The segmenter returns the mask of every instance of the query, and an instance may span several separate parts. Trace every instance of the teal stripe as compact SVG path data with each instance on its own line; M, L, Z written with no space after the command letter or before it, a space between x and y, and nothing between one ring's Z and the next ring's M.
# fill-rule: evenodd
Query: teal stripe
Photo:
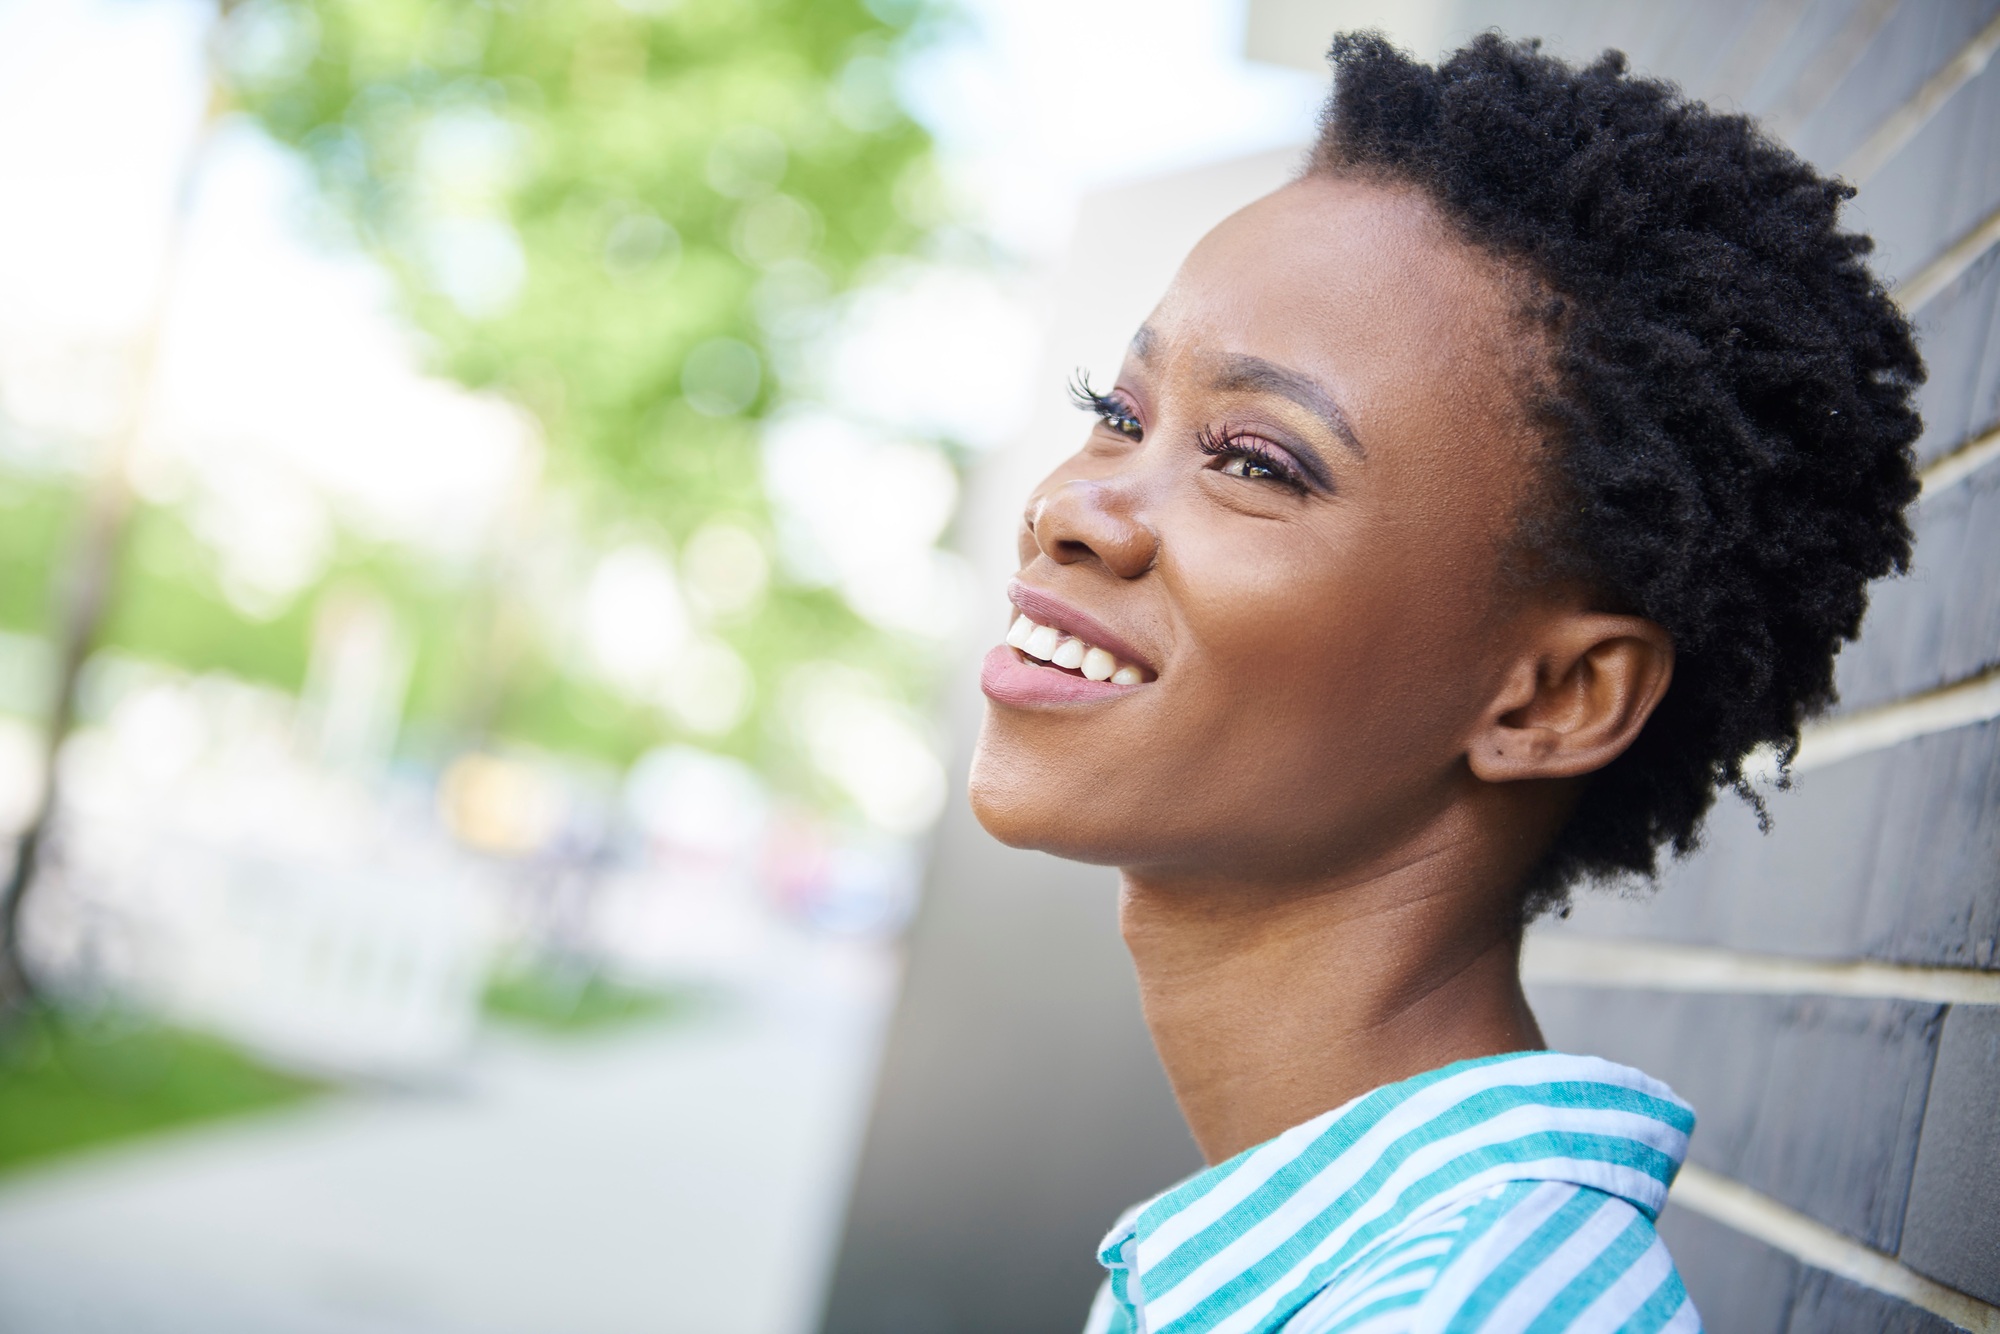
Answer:
M1633 1089L1591 1081L1560 1081L1530 1085L1506 1085L1478 1090L1392 1141L1364 1174L1316 1217L1317 1233L1304 1247L1286 1241L1272 1256L1290 1256L1275 1272L1280 1276L1310 1252L1312 1246L1351 1216L1407 1158L1430 1144L1466 1132L1505 1113L1525 1107L1558 1107L1591 1111L1621 1111L1648 1117L1686 1134L1693 1120L1684 1108ZM1145 1271L1146 1291L1160 1297L1283 1205L1342 1156L1408 1094L1371 1109L1366 1098L1291 1161L1215 1221ZM1641 1168L1666 1187L1678 1170L1678 1161L1622 1135L1615 1140L1640 1152L1627 1165ZM1150 1207L1138 1222L1142 1240L1163 1221ZM1379 1091L1378 1095L1422 1084L1422 1078ZM1266 1272L1275 1266L1265 1262L1256 1268ZM1561 1156L1592 1157L1596 1154L1580 1153ZM1579 1132L1546 1132L1571 1136Z
M1454 1064L1375 1090L1331 1122L1321 1134L1308 1142L1287 1166L1275 1173L1308 1181L1335 1160L1399 1106L1424 1089L1459 1072L1463 1067L1518 1058L1521 1053ZM1251 1159L1273 1149L1269 1144L1249 1149L1220 1165L1202 1172L1155 1200L1139 1215L1135 1230L1142 1239L1214 1189ZM1272 1192L1272 1180L1267 1180L1249 1199ZM1230 1213L1240 1213L1244 1207L1241 1202Z
M1666 1276L1643 1305L1628 1319L1620 1334L1654 1334L1675 1316L1688 1299L1684 1286L1676 1270L1670 1267Z
M1482 1230L1501 1212L1497 1198L1479 1201L1475 1207L1449 1216L1449 1226L1431 1228L1387 1247L1367 1261L1367 1267L1351 1275L1341 1275L1336 1281L1343 1285L1353 1285L1357 1290L1347 1300L1358 1299L1374 1288L1421 1269L1432 1271L1433 1279L1465 1246L1467 1228L1476 1226ZM1411 1259L1402 1259L1415 1247L1434 1244L1445 1237L1450 1239L1450 1245L1434 1253ZM1344 1319L1339 1325L1323 1329L1316 1327L1302 1334L1329 1334L1332 1329L1344 1329L1352 1321ZM1314 1292L1312 1300L1329 1290L1334 1284L1330 1282ZM1507 1192L1517 1199L1524 1193L1510 1185Z
M1357 1230L1335 1252L1316 1265L1274 1310L1297 1309L1334 1273L1385 1233L1392 1231L1440 1195L1491 1168L1558 1157L1610 1163L1642 1171L1661 1181L1674 1171L1674 1160L1647 1145L1622 1136L1544 1130L1472 1149L1408 1186L1395 1206ZM1314 1217L1266 1256L1234 1276L1160 1333L1197 1331L1215 1323L1253 1299L1295 1267L1361 1203L1374 1197L1383 1181L1411 1153L1429 1141L1413 1135L1404 1139L1416 1141L1384 1155L1368 1175L1343 1197L1348 1207L1329 1209ZM1149 1298L1157 1294L1151 1269L1143 1276Z
M1117 1316L1113 1322L1113 1330L1119 1329L1121 1320L1125 1329L1136 1329L1137 1325L1135 1305L1130 1296L1130 1270L1121 1265L1111 1270L1109 1280L1117 1306Z
M1381 1299L1348 1316L1337 1324L1314 1334L1337 1334L1394 1310L1403 1309L1414 1306L1422 1300L1424 1293L1421 1289Z
M1371 1275L1363 1290L1385 1284L1420 1269L1437 1269L1441 1264L1444 1252L1439 1254L1422 1256L1404 1262L1393 1267Z
M1358 1117L1366 1120L1344 1139L1349 1146L1381 1120L1382 1116L1425 1088L1474 1068L1498 1065L1530 1057L1547 1056L1547 1052L1525 1051L1459 1061L1373 1091L1330 1122L1326 1133L1333 1134L1336 1127L1355 1125ZM1149 1203L1136 1221L1135 1229L1141 1236L1150 1234L1165 1220L1201 1198L1237 1171L1243 1164L1271 1148L1269 1143L1253 1147L1214 1167L1195 1174Z
M1591 1217L1612 1237L1560 1290L1543 1299L1526 1334L1558 1334L1660 1245L1651 1225L1657 1204L1678 1171L1682 1139L1694 1130L1693 1112L1668 1093L1631 1087L1629 1073L1554 1054L1550 1065L1513 1076L1542 1078L1536 1085L1507 1085L1504 1063L1544 1055L1525 1051L1457 1063L1372 1092L1289 1133L1189 1177L1127 1215L1099 1252L1109 1273L1102 1334L1134 1334L1141 1322L1132 1299L1142 1292L1157 1323L1159 1298L1179 1295L1197 1305L1149 1334L1205 1334L1221 1321L1258 1310L1257 1334L1270 1334L1314 1302L1317 1334L1401 1325L1445 1273L1464 1270L1473 1290L1452 1318L1452 1330L1474 1330ZM1653 1334L1688 1303L1669 1260L1669 1272L1624 1329ZM1158 1234L1222 1187L1245 1197L1211 1206L1219 1215L1157 1258ZM1450 1106L1420 1118L1407 1104L1448 1080L1474 1086L1449 1090ZM1278 1213L1314 1190L1334 1195L1282 1229L1270 1228ZM1419 1154L1450 1152L1418 1180L1389 1184ZM1261 1226L1289 1237L1262 1234L1225 1268L1216 1259ZM1495 1143L1499 1119L1511 1116L1531 1129ZM1630 1116L1631 1126L1590 1126L1591 1117L1609 1113ZM1607 1217L1598 1212L1615 1197L1637 1210ZM1224 1270L1221 1283L1204 1273L1196 1291L1182 1291L1204 1267ZM1557 1203L1555 1214L1535 1222L1521 1212ZM1359 1142L1373 1133L1386 1143L1364 1155ZM1584 1123L1576 1128L1549 1128L1559 1116ZM1481 1068L1502 1067L1489 1078L1466 1075ZM1563 1177L1603 1178L1595 1187ZM1357 1213L1382 1211L1360 1226Z
M1502 1223L1539 1190L1547 1188L1547 1183L1532 1181L1511 1182L1489 1194L1478 1198L1449 1217L1453 1220L1455 1236L1450 1250L1421 1262L1433 1265L1436 1275L1441 1275L1460 1260L1467 1250L1489 1234L1494 1227ZM1298 1334L1333 1334L1348 1327L1353 1321L1344 1317L1339 1324L1332 1326L1306 1326ZM1387 1275L1371 1279L1362 1291L1388 1279ZM1436 1229L1424 1235L1431 1238L1447 1234L1447 1229ZM1381 1260L1370 1260L1371 1265L1381 1265ZM1418 1262L1397 1271L1404 1272ZM1275 1323L1267 1320L1264 1324L1269 1327ZM1343 1275L1337 1282L1347 1282ZM1405 1249L1398 1245L1393 1251Z
M1626 1227L1561 1290L1526 1328L1523 1334L1558 1334L1645 1254L1654 1242L1653 1227L1641 1216L1635 1216Z
M1523 1241L1471 1291L1446 1328L1445 1334L1477 1331L1500 1302L1611 1198L1600 1193L1581 1188Z
M1464 1155L1411 1186L1402 1199L1420 1196L1422 1205L1458 1186L1471 1177L1508 1162L1532 1162L1559 1152L1563 1157L1615 1161L1639 1146L1630 1141L1606 1136L1577 1136L1559 1132L1542 1132ZM1392 1230L1418 1206L1404 1206L1356 1231L1345 1245L1317 1265L1278 1305L1278 1309L1295 1308L1310 1298L1310 1294L1383 1232ZM1590 1191L1602 1199L1612 1198Z
M1454 1263L1474 1244L1483 1238L1500 1222L1547 1184L1539 1181L1511 1182L1494 1194L1481 1200L1465 1213L1465 1224L1457 1241L1440 1266L1440 1271Z

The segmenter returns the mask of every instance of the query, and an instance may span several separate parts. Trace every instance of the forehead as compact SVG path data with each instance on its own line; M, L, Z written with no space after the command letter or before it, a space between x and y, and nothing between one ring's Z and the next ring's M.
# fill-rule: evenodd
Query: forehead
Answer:
M1455 236L1420 191L1342 178L1310 177L1265 197L1219 224L1190 254L1133 350L1150 363L1187 361L1210 366L1233 357L1252 356L1303 372L1337 395L1365 439L1369 420L1381 430L1415 410L1449 405L1490 419L1517 400L1524 342L1529 341L1517 281L1499 264Z

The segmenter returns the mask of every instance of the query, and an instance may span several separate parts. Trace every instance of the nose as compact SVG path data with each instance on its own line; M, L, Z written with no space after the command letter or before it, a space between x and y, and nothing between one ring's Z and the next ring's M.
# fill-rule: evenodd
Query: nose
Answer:
M1028 533L1041 553L1064 565L1094 558L1121 578L1136 578L1151 568L1158 554L1158 536L1138 512L1134 499L1124 486L1095 479L1066 479L1035 496L1025 516Z

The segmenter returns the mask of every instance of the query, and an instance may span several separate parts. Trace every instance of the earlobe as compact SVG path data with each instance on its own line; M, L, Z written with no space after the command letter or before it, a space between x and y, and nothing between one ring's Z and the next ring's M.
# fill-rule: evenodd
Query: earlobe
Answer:
M1502 690L1497 692L1478 736L1468 745L1468 760L1475 775L1488 782L1574 777L1603 768L1634 743L1671 681L1674 654L1671 639L1659 625L1640 617L1576 612L1547 627L1514 665Z

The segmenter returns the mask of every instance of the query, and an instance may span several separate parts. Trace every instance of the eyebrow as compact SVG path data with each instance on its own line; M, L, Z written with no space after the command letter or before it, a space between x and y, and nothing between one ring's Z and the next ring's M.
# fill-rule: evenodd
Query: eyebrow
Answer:
M1256 391L1277 394L1314 414L1356 457L1366 458L1366 452L1345 413L1330 393L1316 381L1301 373L1257 357L1244 354L1232 354L1224 357L1223 368L1212 383L1216 389L1226 391Z
M1366 459L1366 450L1341 406L1323 386L1304 374L1252 355L1232 354L1224 358L1223 368L1214 381L1214 388L1224 391L1252 391L1274 393L1312 412L1356 457ZM1142 325L1130 340L1130 351L1142 362L1150 360L1157 343L1157 335L1150 325ZM1308 462L1318 472L1317 458Z

